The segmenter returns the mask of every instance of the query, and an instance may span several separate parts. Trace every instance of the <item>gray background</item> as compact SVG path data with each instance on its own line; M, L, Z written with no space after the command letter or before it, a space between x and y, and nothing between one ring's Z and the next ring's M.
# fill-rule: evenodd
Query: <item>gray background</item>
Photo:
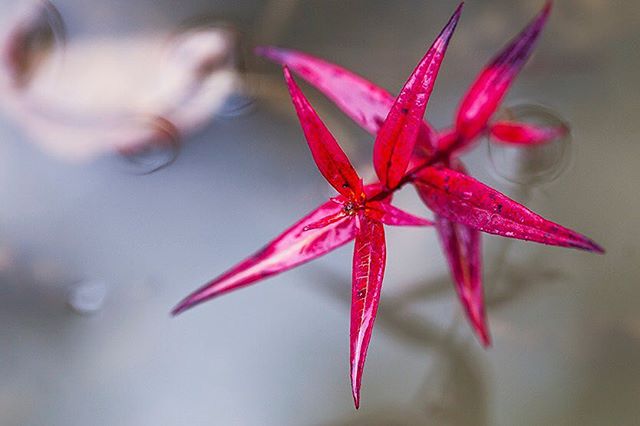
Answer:
M187 140L175 164L149 176L135 175L115 155L80 165L52 159L28 141L19 127L2 117L0 125L0 425L440 425L635 424L640 416L640 319L639 298L640 238L638 80L639 5L634 1L559 0L535 56L507 98L549 105L570 121L574 134L571 165L556 181L527 193L493 177L483 144L467 157L470 170L480 179L514 196L545 216L591 236L609 251L603 256L488 237L484 238L489 317L495 343L490 350L480 349L461 316L432 230L394 229L388 232L388 266L380 312L364 376L361 410L353 410L348 381L348 346L350 247L272 280L218 299L172 320L167 312L182 296L249 254L332 193L312 164L276 67L247 56L251 88L260 95L252 113L233 119L215 119L208 128ZM73 39L139 32L171 32L184 19L207 14L229 21L242 30L247 45L272 43L302 49L346 66L396 91L457 4L451 1L292 0L270 1L64 1L56 2ZM450 123L457 101L483 63L539 9L540 1L469 0L428 109L428 118L439 127ZM370 139L310 87L303 86L364 176L370 177ZM101 310L90 316L77 315L65 306L69 292L86 280L104 283L108 291ZM414 213L427 213L409 188L397 197L400 204ZM2 10L9 10L14 2L2 0Z

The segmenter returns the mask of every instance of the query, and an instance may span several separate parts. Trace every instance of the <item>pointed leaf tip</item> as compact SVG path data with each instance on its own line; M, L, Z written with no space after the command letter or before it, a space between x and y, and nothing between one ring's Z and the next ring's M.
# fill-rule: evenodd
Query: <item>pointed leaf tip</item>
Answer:
M486 348L490 343L490 338L485 307L482 268L482 247L480 231L463 224L457 223L438 214L436 214L436 229L442 249L445 255L458 298L464 310L467 320L481 344ZM449 164L452 169L466 176L467 172L463 163L454 158L450 160ZM421 195L423 199L427 200L430 196L428 191ZM419 192L426 191L420 186L416 186Z
M485 325L481 330L480 333L480 341L483 347L485 348L489 348L492 346L492 342L491 337Z
M456 127L464 142L459 146L462 147L472 141L485 127L489 119L498 107L514 80L530 56L550 13L552 2L548 2L545 6L518 35L513 38L482 70L461 101L456 118Z
M436 223L436 228L441 245L446 257L450 272L458 297L466 315L467 319L479 341L486 347L490 343L484 298L484 291L482 277L481 232L461 223L456 223L437 214Z
M453 16L452 14L452 18L455 18L456 22L456 25L460 17L464 6L464 1L461 1L455 10Z
M386 250L384 228L381 222L370 218L362 211L358 215L358 228L354 248L352 280L352 291L350 337L350 374L353 398L355 406L359 408L361 383L365 362L379 303L385 266Z
M296 111L314 160L320 172L331 185L342 195L353 200L361 200L364 196L362 181L351 164L348 158L328 129L321 120L300 89L291 74L289 68L285 65L282 70Z
M315 223L325 218L342 212L342 206L332 201L328 201L310 213L277 237L260 250L195 291L184 299L173 309L172 314L177 315L199 304L236 289L244 287L293 268L323 255L345 244L353 239L356 233L355 221L346 219L333 222L320 229L303 230L307 225Z
M400 92L379 131L374 144L374 168L382 184L390 188L395 188L403 178L413 153L423 120L424 114L449 42L458 22L462 8L460 4L451 18L414 70Z
M602 253L602 248L585 236L542 217L501 193L469 176L443 167L428 167L422 171L415 182L421 197L434 212L454 222L461 223L478 230L506 237L519 239L551 245L580 249L593 252Z
M256 54L281 65L286 65L295 73L328 97L340 109L355 122L371 134L376 135L394 102L394 98L387 90L344 68L320 58L299 51L268 46L262 46L255 49ZM428 146L432 143L432 138L435 132L428 123L424 122L422 126L421 142Z

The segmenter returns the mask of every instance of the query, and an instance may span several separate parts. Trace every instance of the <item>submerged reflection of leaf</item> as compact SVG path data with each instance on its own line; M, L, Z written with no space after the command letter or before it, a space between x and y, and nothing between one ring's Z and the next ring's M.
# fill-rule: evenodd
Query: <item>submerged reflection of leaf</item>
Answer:
M382 301L380 306L377 323L379 328L390 329L389 335L401 339L405 344L434 352L435 358L435 367L430 367L416 398L418 402L414 405L424 407L424 411L409 411L395 407L385 407L370 417L360 418L355 422L335 422L334 425L385 425L394 424L403 425L424 424L445 424L458 425L469 424L482 425L487 424L486 387L466 343L457 339L453 330L441 328L437 325L414 314L408 312L407 308L410 303L417 300L401 296ZM343 277L329 270L324 269L316 275L321 284L320 288L341 302L348 308L350 299L348 277ZM437 292L425 294L427 299L432 295L440 293L440 287ZM440 285L445 280L437 280Z
M446 276L438 276L428 281L402 286L408 290L398 295L382 299L377 322L379 328L390 330L388 334L402 341L407 345L428 350L434 356L415 398L414 407L423 406L425 411L408 410L403 407L383 407L370 416L352 421L336 421L334 425L412 425L416 424L439 425L489 425L487 384L471 347L475 342L460 338L457 322L447 328L421 317L408 309L413 305L436 299L454 290L450 278ZM496 257L495 268L487 272L486 282L502 281L504 285L487 287L487 306L491 309L499 308L522 297L535 286L560 281L566 274L562 271L549 267L540 267L541 262L534 258L525 263L512 264L508 262L509 244L503 244ZM312 275L321 284L316 287L339 301L348 309L350 299L349 278L325 268ZM462 319L461 309L456 318Z

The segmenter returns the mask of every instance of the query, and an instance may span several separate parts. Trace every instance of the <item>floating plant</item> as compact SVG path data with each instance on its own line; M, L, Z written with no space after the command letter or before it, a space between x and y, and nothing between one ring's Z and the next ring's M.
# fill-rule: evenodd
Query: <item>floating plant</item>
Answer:
M546 244L602 253L603 249L587 237L544 218L470 176L457 155L482 137L489 135L504 144L516 146L539 146L558 138L567 128L529 122L491 120L507 91L529 56L549 15L551 7L550 1L524 30L518 35L483 69L462 100L452 127L438 132L422 118L449 42L460 17L461 4L410 76L397 97L350 71L305 53L272 47L258 48L257 53L284 66L285 80L314 160L321 173L339 194L310 213L260 250L185 298L172 312L177 314L205 301L272 276L319 257L355 239L353 262L350 344L350 373L355 407L359 406L362 374L380 297L385 265L386 250L384 226L435 226L459 297L468 318L482 345L489 346L490 337L487 325L482 286L481 232ZM374 136L373 164L379 181L365 185L332 135L320 119L293 79L291 70L330 98L342 111ZM416 217L391 205L393 194L406 184L412 184L423 201L435 214L435 222Z

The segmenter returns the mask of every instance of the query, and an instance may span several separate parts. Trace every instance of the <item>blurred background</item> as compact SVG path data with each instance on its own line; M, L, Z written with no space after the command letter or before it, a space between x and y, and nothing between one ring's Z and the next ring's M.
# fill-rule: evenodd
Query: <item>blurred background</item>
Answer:
M486 236L484 240L486 295L494 346L484 351L475 340L460 310L433 230L393 229L388 232L388 258L384 292L364 375L361 409L354 411L347 377L351 250L349 246L312 263L171 318L168 312L183 296L247 256L333 193L313 164L283 84L279 68L251 55L253 46L271 44L303 50L342 65L396 92L458 4L454 1L292 0L249 1L63 0L49 4L1 0L0 14L5 51L14 52L2 71L0 137L0 425L567 425L636 424L640 414L640 308L640 226L638 116L640 8L635 1L558 0L535 54L509 94L506 104L542 104L571 124L573 135L557 173L528 185L517 185L485 141L465 157L471 173L549 218L591 236L608 250L603 256ZM426 114L436 128L449 125L461 96L485 62L543 6L542 1L468 0ZM372 178L371 139L310 86L301 86L364 177ZM399 205L416 214L429 214L410 188L398 194ZM19 35L37 28L24 46L30 56L15 48Z

